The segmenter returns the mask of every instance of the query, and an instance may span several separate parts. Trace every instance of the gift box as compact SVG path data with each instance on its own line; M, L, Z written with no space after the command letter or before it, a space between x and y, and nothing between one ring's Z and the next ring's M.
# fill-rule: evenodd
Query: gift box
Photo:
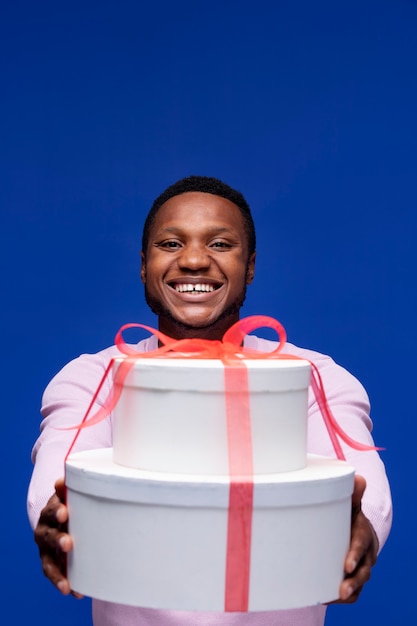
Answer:
M154 330L162 346L146 355L121 341L121 330L114 341L124 355L111 361L66 456L67 503L70 511L69 531L74 538L74 549L68 555L68 575L72 589L87 596L129 605L172 610L241 612L292 609L336 600L344 573L344 561L349 545L354 469L345 462L339 439L358 450L371 449L345 434L332 415L316 364L281 352L286 333L277 321L261 315L243 319L229 329L220 342L197 339L175 341ZM320 409L337 458L318 457L306 454L309 384ZM90 427L113 414L113 448L71 453L81 429ZM276 329L281 341L271 353L263 354L244 347L244 335L263 325ZM91 418L90 411L107 376L114 373L110 395Z
M68 554L68 576L73 589L88 596L129 605L178 610L225 611L227 534L230 482L228 475L186 475L147 471L115 464L112 449L73 453L67 461L66 474L70 527L75 549ZM350 516L354 469L343 461L308 455L304 467L300 470L270 474L258 474L253 477L254 494L251 529L248 611L290 609L337 600L350 536Z
M124 379L120 396L113 412L113 459L115 463L149 471L212 475L229 473L229 447L225 396L226 392L231 404L240 403L243 394L248 394L253 464L253 474L298 470L306 465L308 389L311 375L311 365L307 360L274 359L242 360L248 374L248 389L242 389L240 377L235 383L229 382L225 390L225 365L218 359L171 358L143 359L137 358ZM116 359L113 367L115 375L123 359Z

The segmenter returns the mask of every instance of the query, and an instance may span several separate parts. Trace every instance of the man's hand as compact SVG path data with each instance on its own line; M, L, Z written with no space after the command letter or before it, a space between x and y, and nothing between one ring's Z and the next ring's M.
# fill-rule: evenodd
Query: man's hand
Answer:
M34 533L35 542L37 543L42 564L43 571L46 577L65 595L71 594L80 599L81 595L71 590L69 582L66 576L66 555L73 547L73 542L71 537L68 533L68 510L64 503L65 501L65 483L63 478L56 481L55 486L55 494L51 497L41 513L40 518Z
M346 556L344 567L345 573L345 577L340 587L340 596L337 603L354 603L358 598L364 585L371 578L371 569L376 563L379 544L376 534L371 524L361 510L361 505L362 497L366 487L366 480L361 476L355 476L354 490L352 498L352 507L351 540L349 550Z

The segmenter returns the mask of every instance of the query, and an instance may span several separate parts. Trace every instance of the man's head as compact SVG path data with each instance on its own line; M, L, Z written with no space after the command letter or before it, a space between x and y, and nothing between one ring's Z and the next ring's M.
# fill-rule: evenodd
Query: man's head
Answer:
M246 286L253 280L255 259L255 234L250 210L242 195L216 179L201 177L191 177L174 184L156 199L145 223L143 238L141 277L144 284L147 303L158 316L160 330L175 338L198 337L220 339L228 328L239 319L239 312L246 296Z

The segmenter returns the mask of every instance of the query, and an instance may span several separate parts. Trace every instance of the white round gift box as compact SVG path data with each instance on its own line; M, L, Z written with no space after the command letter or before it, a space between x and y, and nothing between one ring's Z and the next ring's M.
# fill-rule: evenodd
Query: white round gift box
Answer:
M224 366L220 360L181 358L155 359L137 359L123 383L121 395L113 414L113 459L116 463L144 470L180 473L220 475L228 473L229 469L224 372ZM307 360L254 359L244 361L248 370L250 399L250 414L254 474L271 473L302 469L306 464L308 390L312 367ZM242 389L229 389L232 399L242 393ZM121 359L116 359L113 367L116 372Z
M142 471L113 464L111 448L77 453L70 456L66 465L66 480L71 532L75 548L68 554L68 576L73 589L87 596L128 605L177 610L224 611L229 483L228 476L182 476ZM278 610L302 607L337 600L350 536L351 499L354 469L343 461L308 455L306 468L293 472L254 476L254 501L252 521L249 597L249 611Z

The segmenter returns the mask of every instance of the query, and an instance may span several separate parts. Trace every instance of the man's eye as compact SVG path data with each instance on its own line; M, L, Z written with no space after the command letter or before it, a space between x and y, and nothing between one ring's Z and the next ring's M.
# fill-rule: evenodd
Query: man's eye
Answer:
M181 246L180 245L179 242L169 240L171 241L166 241L159 244L159 247L174 249Z
M210 246L217 248L229 248L232 246L228 243L223 241L216 241Z

